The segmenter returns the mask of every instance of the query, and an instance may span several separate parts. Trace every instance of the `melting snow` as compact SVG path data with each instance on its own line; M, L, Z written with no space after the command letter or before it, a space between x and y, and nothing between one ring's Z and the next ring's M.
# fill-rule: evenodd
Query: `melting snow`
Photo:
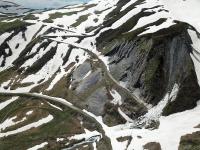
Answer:
M33 147L26 150L37 150L42 148L48 144L48 142L45 142L38 145L36 145Z
M69 138L69 140L80 140L84 139L85 140L81 142L74 145L81 145L85 143L93 143L93 146L95 150L96 148L96 142L98 142L102 136L99 132L95 131L90 131L86 129L85 128L85 133L83 134L75 135ZM73 148L69 148L69 150L74 148L72 147Z
M74 140L72 139L77 140L79 140L86 139L86 142L88 138L89 139L91 139L89 138L97 136L101 137L101 134L99 132L95 131L90 131L86 129L85 128L85 133L81 134L73 135L75 136L70 137L69 140Z
M174 101L175 97L176 98L179 88L180 87L176 84L175 84L171 92L168 92L163 99L164 100L162 100L155 106L149 110L148 111L145 115L140 118L143 118L142 122L144 122L148 123L149 121L156 120L154 121L159 120L160 117L163 111L163 110L168 103L172 101Z
M0 124L0 131L4 130L8 127L10 127L22 122L26 120L26 117L25 117L18 121L16 122L12 120L14 120L18 117L16 116L5 120L4 122ZM0 134L1 136L1 132Z
M113 99L111 103L112 103L116 105L119 104L117 105L121 105L122 104L122 100L121 95L115 90L113 90L109 93L112 95Z
M132 128L133 123L129 123L122 125L115 126L113 127L109 127L103 123L102 118L103 117L98 117L90 113L85 110L84 111L95 118L102 126L104 130L106 135L110 138L113 150L125 150L127 145L127 141L123 142L121 142L117 141L117 138L130 136L133 139L128 147L128 150L143 150L143 146L148 143L151 142L156 142L160 143L163 150L177 150L180 140L181 136L195 132L200 130L199 128L195 128L195 126L199 125L200 119L199 114L200 116L200 108L199 104L196 108L179 113L174 114L166 117L162 117L159 119L160 123L160 124L159 128L154 130L144 129L138 129ZM142 137L143 138L138 138L138 136ZM190 119L193 118L195 119Z
M0 104L0 110L4 109L4 108L19 98L17 97L12 97L12 98L1 103Z
M40 29L41 25L39 24L33 24L35 25L28 26L26 32L25 30L25 34L26 40L24 39L22 35L24 34L21 32L17 35L13 37L9 42L8 40L8 44L11 49L13 53L11 56L6 59L6 61L5 66L0 68L0 72L1 71L9 67L10 67L10 66L14 60L18 58L19 54L24 50L27 45L27 44L31 42L32 38L39 29ZM16 46L18 43L19 45L19 46L17 49Z
M33 112L33 110L29 111L25 114L27 115L31 115Z
M49 105L59 110L64 111L59 107L58 106L51 104L49 101L48 103Z
M9 33L7 32L5 33L0 36L0 45L14 32Z
M19 128L15 130L9 131L4 133L0 133L0 138L3 137L4 137L15 134L26 131L32 128L36 128L51 121L52 119L53 121L53 117L52 115L48 115L47 117L41 119L36 122L32 123L29 124ZM4 126L8 126L13 125L16 123L12 123L13 118L8 120L7 120L1 125Z

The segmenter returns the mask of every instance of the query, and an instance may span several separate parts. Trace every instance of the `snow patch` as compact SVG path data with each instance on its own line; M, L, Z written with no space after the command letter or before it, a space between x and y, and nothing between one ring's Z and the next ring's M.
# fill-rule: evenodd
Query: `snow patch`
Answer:
M48 142L45 142L38 145L36 145L33 147L26 150L37 150L42 148L48 144Z
M20 133L28 130L32 128L36 128L51 121L52 119L53 121L53 117L52 115L48 115L47 117L41 119L36 122L26 125L15 130L10 131L3 133L1 131L0 136L0 138L10 136L8 135L12 135ZM7 126L5 127L16 124L11 122L13 121L12 120L16 118L11 118L13 119L6 120L6 123L5 121L2 125L1 123L2 128L6 128L4 127ZM17 123L19 123L18 121Z

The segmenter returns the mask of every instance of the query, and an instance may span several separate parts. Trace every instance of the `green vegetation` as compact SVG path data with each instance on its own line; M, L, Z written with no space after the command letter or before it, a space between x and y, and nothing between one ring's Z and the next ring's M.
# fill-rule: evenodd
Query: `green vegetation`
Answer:
M189 134L182 137L181 136L181 140L180 142L179 149L177 150L199 150L200 148L200 132L194 132L196 133Z
M64 16L70 16L77 13L77 11L72 11L74 12L68 12L64 13L58 12L51 14L49 14L49 18L43 21L44 22L49 23L53 23L53 20L58 18L62 18Z
M93 4L89 5L83 5L79 7L75 7L77 8L81 8L84 7L84 9L79 11L75 11L62 13L63 12L58 12L51 14L49 14L49 18L43 21L44 22L49 23L53 23L53 20L58 18L62 18L64 16L70 16L74 14L78 14L76 13L81 12L93 7L97 5L96 4ZM80 23L82 19L83 20L84 20L86 16L85 16L81 18L80 19Z
M83 132L82 128L79 122L76 118L77 113L67 108L62 111L53 108L44 101L42 99L24 98L19 98L18 100L12 103L2 110L0 113L1 122L2 122L6 119L16 115L19 117L23 118L24 117L19 115L24 114L28 111L33 109L33 114L32 114L26 119L29 119L20 125L22 126L34 122L50 114L54 116L54 118L52 121L37 128L34 128L18 134L5 137L0 140L0 146L2 150L11 150L14 146L16 150L17 149L26 149L43 142L51 141L55 144L59 144L57 143L56 142L56 138L62 136L67 137L72 135L73 134L79 134ZM20 126L16 125L5 130L4 132L16 129ZM41 103L42 102L45 104L41 105ZM30 116L33 115L32 117Z
M22 28L28 25L28 23L22 21L17 19L18 20L16 20L12 22L0 22L0 34L3 34L1 33L12 31L12 30Z
M8 80L13 76L16 76L18 74L14 71L16 70L12 67L13 68L10 68L0 72L0 84Z
M32 14L29 14L27 15L22 19L27 20L35 20L39 19L39 18Z
M87 15L80 16L76 21L74 24L72 24L73 27L77 27L78 26L82 23L86 21L90 15L91 14L85 14Z

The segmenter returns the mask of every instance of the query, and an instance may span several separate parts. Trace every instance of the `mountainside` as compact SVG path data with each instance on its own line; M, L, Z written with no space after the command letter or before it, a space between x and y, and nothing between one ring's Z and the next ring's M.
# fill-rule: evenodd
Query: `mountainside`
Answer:
M10 15L10 7L4 6L7 10L1 18L0 29L0 150L67 149L75 149L88 150L92 149L103 150L140 150L144 149L151 150L200 150L200 107L199 103L200 97L200 33L200 23L199 14L200 2L195 0L93 0L86 4L67 6L62 8L38 13L34 12L28 14L26 11Z
M8 1L0 0L0 18L3 19L1 18L6 18L10 17L10 18L22 15L27 14L31 12L35 12L35 13L40 11L42 10L36 10L28 8L25 8L11 1Z

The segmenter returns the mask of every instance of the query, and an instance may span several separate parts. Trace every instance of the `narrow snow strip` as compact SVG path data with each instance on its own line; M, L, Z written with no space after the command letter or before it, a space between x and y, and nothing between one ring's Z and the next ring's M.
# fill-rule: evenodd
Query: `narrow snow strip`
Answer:
M141 34L138 35L142 35L150 33L154 33L162 29L168 28L173 25L175 24L172 19L167 19L167 21L166 21L160 25L157 26L155 25L148 27L146 31L141 33Z
M160 13L160 8L157 8L153 10L155 13L149 16L144 17L140 18L136 25L131 31L135 30L146 25L150 23L156 22L156 21L160 19L158 18L166 18L170 17L170 14L164 11L161 11ZM148 11L146 12L150 12L152 11Z
M0 131L4 130L8 127L10 127L22 122L26 120L26 117L25 117L20 120L16 122L12 121L18 117L16 116L14 116L14 117L7 119L2 123L0 125ZM1 133L0 132L0 134L1 134Z
M51 104L49 101L48 103L49 105L59 110L64 111L59 107L58 106Z
M145 122L147 123L153 120L155 121L159 120L160 117L163 111L163 110L168 103L172 101L174 101L175 97L176 98L179 88L180 87L176 84L175 84L171 92L168 92L163 99L164 100L162 100L155 106L149 110L148 111L145 115L140 118L144 118L142 120L143 124Z
M129 2L122 7L121 11L123 11L127 8L133 4L137 1L139 0L130 0Z
M131 18L135 15L139 13L142 9L142 7L138 7L138 8L133 9L126 14L121 18L114 23L111 28L114 29L118 28L119 27Z
M110 93L112 95L113 99L111 102L112 103L116 105L118 105L116 104L120 105L122 104L122 100L121 96L116 90L112 90Z
M135 122L130 118L119 108L118 107L118 111L121 116L128 122Z
M66 73L63 67L61 65L60 70L61 71L57 73L56 76L50 84L48 88L45 90L49 91L52 90L56 83L61 80L61 79Z
M75 135L69 138L69 140L85 140L83 141L82 141L78 143L77 143L71 147L66 149L67 150L76 149L77 146L82 145L88 143L93 143L93 146L95 150L96 148L96 142L98 142L102 137L102 136L99 132L95 131L92 131L92 132L86 129L85 130L86 133L77 135Z
M12 97L11 99L7 100L4 102L0 103L0 110L4 109L4 108L19 98L17 97Z
M38 145L36 145L33 147L26 150L37 150L42 148L48 144L48 142L45 142Z
M101 137L102 135L97 131L90 131L86 129L85 128L85 133L81 134L78 134L73 136L68 139L71 140L79 140L86 139L86 140L91 138L92 137L98 136Z
M5 137L11 135L12 135L26 131L32 128L36 128L51 121L53 118L53 116L51 115L46 116L48 117L43 118L38 121L27 125L12 131L4 132L6 133L0 133L0 138Z
M84 79L88 77L92 72L91 70L82 78Z

